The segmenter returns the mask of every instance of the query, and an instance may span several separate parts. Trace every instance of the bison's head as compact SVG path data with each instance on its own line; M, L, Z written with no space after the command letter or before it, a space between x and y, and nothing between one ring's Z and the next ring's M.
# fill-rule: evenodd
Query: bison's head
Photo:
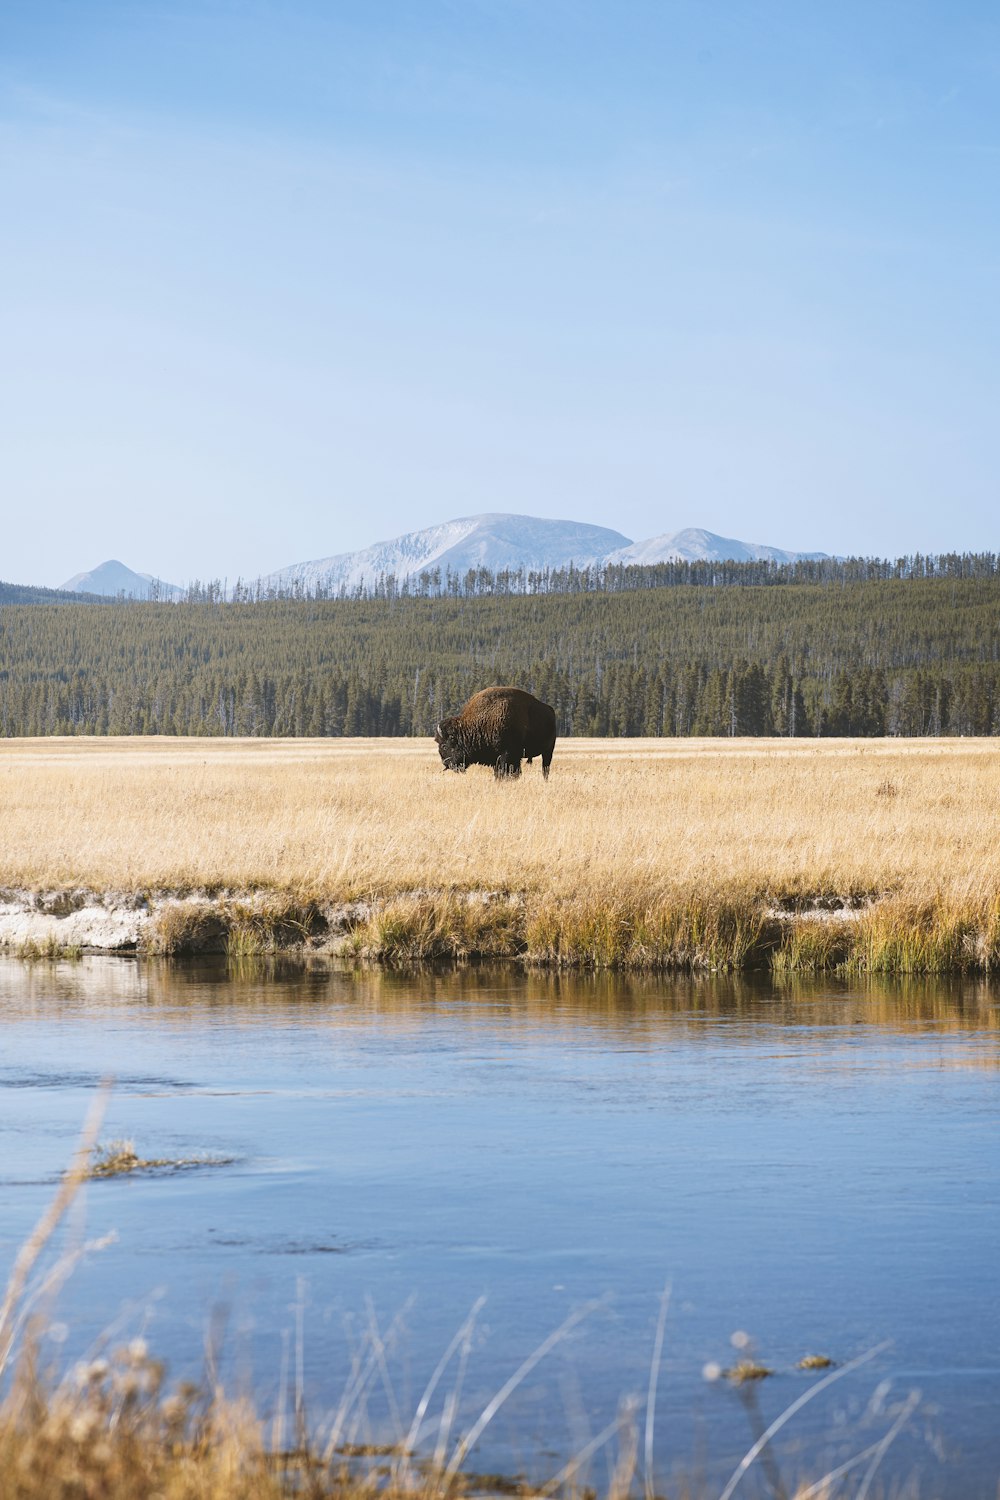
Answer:
M435 737L443 764L446 769L464 772L467 766L465 749L456 730L456 720L452 718L439 723L435 732Z

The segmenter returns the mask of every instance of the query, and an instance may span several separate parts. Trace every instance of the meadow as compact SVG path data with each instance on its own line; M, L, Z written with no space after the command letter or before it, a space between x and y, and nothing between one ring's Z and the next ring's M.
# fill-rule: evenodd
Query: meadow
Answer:
M414 739L275 740L47 738L0 741L0 883L10 891L48 892L86 888L102 896L205 892L228 907L246 947L272 940L279 926L319 940L331 905L359 903L349 938L355 953L387 958L500 957L612 967L848 967L886 972L990 971L1000 956L1000 742L980 739L862 740L560 740L548 784L535 763L517 782L498 783L480 767L462 776L443 772L432 742ZM161 935L160 951L183 948L183 923Z

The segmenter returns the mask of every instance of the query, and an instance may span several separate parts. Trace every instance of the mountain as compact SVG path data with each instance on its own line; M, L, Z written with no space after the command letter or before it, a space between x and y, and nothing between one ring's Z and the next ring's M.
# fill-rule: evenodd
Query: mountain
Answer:
M399 581L433 570L460 576L472 569L538 571L626 564L645 565L671 561L773 561L779 564L826 557L820 552L799 552L722 537L703 529L691 528L634 542L618 531L584 523L502 513L490 513L456 519L372 545L364 549L286 566L258 580L263 590L313 592L318 586L329 591L371 589L380 577L394 576ZM105 598L127 597L172 600L184 598L187 590L131 569L117 560L108 560L90 571L73 575L60 589Z
M630 545L628 537L606 528L570 521L548 520L514 514L486 514L454 520L377 544L359 551L288 566L261 579L262 586L286 589L299 585L308 590L320 584L333 590L373 585L380 575L391 575L400 580L434 568L462 575L471 568L540 570L565 567L572 563L582 567L600 564L612 550Z
M701 528L687 528L674 533L667 533L635 543L608 555L604 560L607 564L624 564L647 565L670 561L756 561L767 560L782 564L805 560L821 560L828 555L821 552L796 552L756 543L747 543L734 539L722 537Z
M90 571L77 574L60 586L62 591L82 592L107 597L116 597L120 595L141 599L156 597L166 600L175 600L183 597L187 591L175 585L155 579L153 575L137 573L119 561L111 558Z
M666 561L772 560L780 564L825 557L819 552L803 553L721 537L702 529L691 528L635 542L612 530L582 523L499 513L460 518L376 544L366 549L287 566L259 580L265 589L287 590L298 586L308 592L318 585L334 590L372 586L380 576L394 576L398 581L435 568L461 575L471 568L539 570L616 564L648 564Z

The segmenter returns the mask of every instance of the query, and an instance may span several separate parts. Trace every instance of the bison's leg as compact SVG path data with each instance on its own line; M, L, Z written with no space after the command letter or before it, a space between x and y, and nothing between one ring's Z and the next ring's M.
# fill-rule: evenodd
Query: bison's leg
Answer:
M542 754L542 760L543 778L547 780L549 776L549 772L554 750L554 742L548 745Z
M520 757L516 758L506 752L501 752L494 766L494 775L497 780L520 777L521 772Z

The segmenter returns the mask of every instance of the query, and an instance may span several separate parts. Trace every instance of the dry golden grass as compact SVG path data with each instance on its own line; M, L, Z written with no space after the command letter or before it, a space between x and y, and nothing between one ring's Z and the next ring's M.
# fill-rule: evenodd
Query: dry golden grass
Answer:
M0 880L8 885L52 888L82 884L98 889L281 888L336 898L432 889L543 890L554 895L606 894L641 881L700 888L745 881L792 894L900 889L915 897L946 889L959 898L997 888L1000 869L1000 741L559 741L550 782L543 784L537 763L516 783L498 783L481 767L460 776L443 772L432 743L412 740L256 741L52 738L0 741Z
M30 1344L0 1405L0 1491L6 1500L281 1500L487 1500L491 1497L520 1496L530 1500L622 1500L641 1492L651 1498L661 1494L650 1464L643 1474L639 1456L641 1405L625 1403L616 1418L546 1483L533 1484L516 1476L485 1474L438 1460L422 1460L401 1446L338 1442L332 1452L319 1433L304 1432L292 1448L274 1446L275 1422L267 1425L248 1400L230 1400L222 1389L187 1386L168 1394L164 1388L164 1368L140 1338L78 1368L55 1386L39 1378ZM779 1480L771 1492L785 1495L774 1459L759 1439L740 1467L758 1468ZM811 1484L795 1486L792 1499L832 1495L838 1470ZM756 1381L773 1372L744 1363L726 1374L737 1386ZM669 1494L682 1497L717 1494L706 1486L673 1481ZM615 1461L610 1477L598 1489L587 1482L606 1453ZM870 1443L842 1466L857 1473L876 1451ZM731 1494L742 1474L738 1469L724 1494Z
M536 764L517 782L498 783L481 767L461 776L443 772L432 743L408 740L279 741L47 739L0 741L0 884L39 889L277 891L303 903L375 898L382 908L357 941L362 951L420 958L482 951L562 962L584 953L588 961L645 964L724 957L734 965L781 945L786 968L826 968L853 956L869 968L989 967L1000 936L1000 742L985 740L857 741L560 741L548 784ZM880 897L878 922L864 918L848 943L817 922L780 944L764 931L771 910L822 901L860 903ZM460 894L486 891L516 897L518 908L484 905L470 916ZM255 932L249 914L239 928L248 950L274 942L266 922ZM310 922L308 904L284 917L290 935Z

